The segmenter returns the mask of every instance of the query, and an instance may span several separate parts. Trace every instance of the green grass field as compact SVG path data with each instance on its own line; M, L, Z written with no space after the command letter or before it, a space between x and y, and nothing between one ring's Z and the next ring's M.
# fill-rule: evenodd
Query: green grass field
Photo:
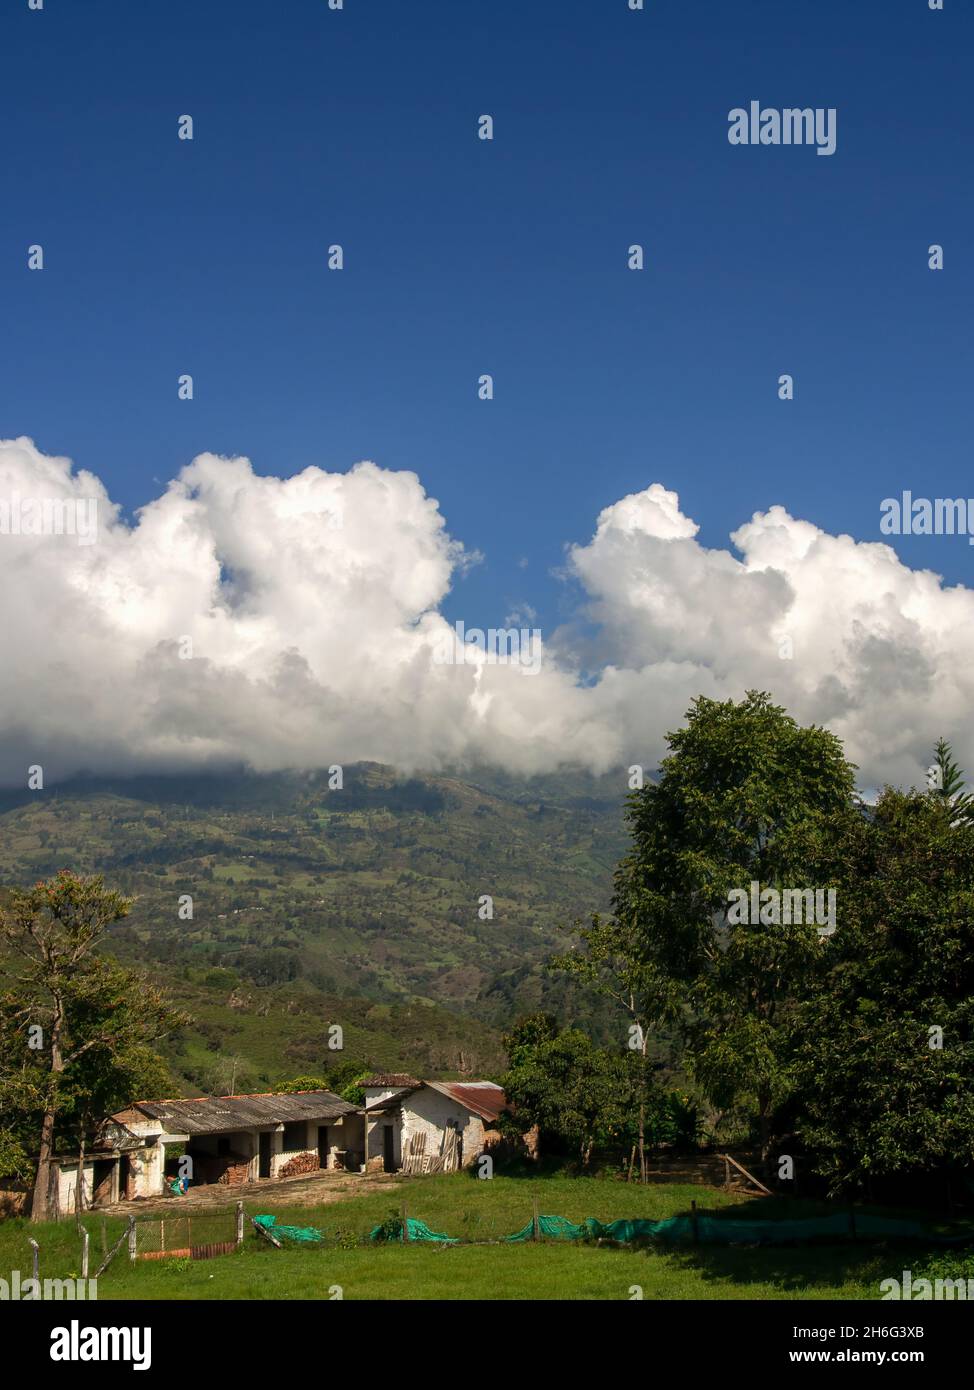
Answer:
M642 1188L599 1179L497 1177L489 1182L455 1175L407 1180L394 1189L380 1184L349 1199L317 1207L293 1207L249 1192L245 1205L248 1216L272 1209L280 1223L317 1226L327 1236L324 1246L275 1250L257 1236L248 1220L243 1249L211 1260L128 1261L123 1248L99 1282L98 1299L330 1299L338 1287L344 1299L435 1300L510 1300L631 1299L636 1285L646 1299L878 1299L880 1280L917 1265L930 1252L920 1245L835 1244L798 1247L692 1247L675 1251L629 1250L580 1244L356 1246L354 1242L407 1203L409 1216L425 1221L432 1230L470 1241L496 1241L528 1223L536 1196L542 1212L578 1221L589 1215L605 1221L624 1216L658 1219L687 1212L694 1198L702 1214L738 1206L749 1219L774 1219L818 1214L827 1210L822 1204L775 1200L748 1201L705 1188L666 1184ZM63 1278L80 1272L80 1241L72 1218L59 1224L32 1228L22 1219L0 1224L0 1277L18 1267L26 1279L30 1270L29 1235L41 1245L41 1277ZM103 1235L110 1245L125 1228L124 1217L85 1216L91 1236L91 1273L100 1262ZM225 1239L232 1229L232 1210L225 1215L193 1217L195 1241ZM165 1215L180 1214L175 1198Z

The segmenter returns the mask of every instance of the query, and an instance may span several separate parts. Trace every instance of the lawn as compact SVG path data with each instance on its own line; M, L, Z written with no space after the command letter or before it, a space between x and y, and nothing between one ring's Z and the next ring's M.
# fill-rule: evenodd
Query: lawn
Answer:
M703 1187L670 1184L641 1187L596 1179L496 1177L486 1182L460 1174L405 1180L395 1188L363 1182L361 1195L318 1207L288 1207L281 1188L261 1199L251 1190L245 1203L248 1216L273 1209L280 1223L318 1226L327 1237L324 1246L275 1250L257 1236L249 1222L243 1249L211 1260L128 1261L123 1248L99 1281L99 1299L330 1299L339 1288L344 1299L425 1300L500 1300L631 1299L641 1290L645 1299L877 1299L880 1279L917 1266L928 1251L916 1245L839 1244L798 1247L689 1247L675 1251L622 1249L579 1244L357 1246L354 1242L407 1203L408 1213L437 1231L469 1241L495 1241L530 1222L535 1196L542 1212L578 1220L591 1215L605 1221L624 1216L658 1219L687 1212L693 1199L704 1214L739 1206L749 1219L777 1219L826 1212L824 1205L781 1200L746 1200ZM19 1268L27 1278L30 1267L27 1237L33 1234L41 1246L41 1277L61 1278L78 1274L80 1241L73 1220L32 1229L23 1220L0 1224L0 1273ZM110 1245L125 1228L125 1218L85 1217L91 1235L92 1273L100 1261L103 1237ZM222 1239L231 1215L222 1218L193 1217L198 1239ZM181 1211L175 1198L171 1214Z

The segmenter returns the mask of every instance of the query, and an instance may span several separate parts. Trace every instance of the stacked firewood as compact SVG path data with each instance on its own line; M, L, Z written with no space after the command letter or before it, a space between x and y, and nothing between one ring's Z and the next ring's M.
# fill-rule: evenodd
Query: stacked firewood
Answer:
M294 1177L319 1171L320 1162L318 1154L313 1152L305 1152L294 1155L279 1169L278 1176L282 1178Z

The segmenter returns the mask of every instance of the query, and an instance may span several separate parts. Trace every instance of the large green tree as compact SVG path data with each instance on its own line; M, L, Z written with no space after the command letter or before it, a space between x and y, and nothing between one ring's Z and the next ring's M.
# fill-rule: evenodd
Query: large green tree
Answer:
M587 1166L594 1149L617 1146L624 1136L636 1102L630 1061L623 1050L613 1051L597 1047L586 1034L574 1029L560 1031L550 1015L535 1015L520 1021L504 1039L509 1058L509 1069L502 1082L508 1103L514 1108L519 1131L538 1125L542 1142L554 1140L559 1147L577 1153L583 1166Z
M631 915L610 915L594 914L588 926L576 925L577 946L569 952L553 957L549 963L551 968L563 971L588 984L594 991L615 1004L626 1024L626 1046L635 1055L629 1063L635 1075L638 1097L635 1136L641 1182L647 1179L646 1128L653 1077L649 1048L654 1031L675 1015L671 990L652 960L641 951L635 923Z
M2 1005L0 1064L5 1068L0 1089L18 1100L22 1114L36 1116L39 1138L31 1214L33 1221L45 1220L51 1212L52 1163L59 1124L76 1138L98 1116L132 1098L144 1081L159 1080L162 1074L150 1046L184 1021L147 981L98 955L109 926L128 914L130 902L106 887L100 876L86 878L64 871L26 891L14 892L0 914L0 941L7 950L6 989Z
M814 994L802 1003L794 1019L797 1130L818 1170L836 1191L869 1184L871 1176L971 1174L974 1163L974 828L946 797L886 789L868 815L852 825L844 845L841 926L828 946L828 966Z
M837 883L838 847L846 827L857 815L853 766L845 759L839 738L816 726L802 727L764 693L750 691L742 702L697 699L688 712L686 726L668 736L669 751L657 780L630 795L627 812L633 846L617 872L613 907L622 938L634 943L661 1005L682 1014L689 1068L718 1108L743 1107L756 1115L763 1157L768 1158L775 1111L793 1087L788 1022L796 1001L806 996L832 947L812 923L765 920L734 921L728 910L732 890L774 890L827 889Z
M149 982L111 960L95 957L74 979L68 991L67 1017L73 1046L71 1061L66 1065L59 1086L59 1131L72 1133L78 1149L77 1195L76 1210L79 1214L91 1193L86 1193L83 1180L85 1148L88 1136L102 1119L134 1098L171 1094L171 1070L149 1043L168 1034L184 1019L170 1008L163 994Z

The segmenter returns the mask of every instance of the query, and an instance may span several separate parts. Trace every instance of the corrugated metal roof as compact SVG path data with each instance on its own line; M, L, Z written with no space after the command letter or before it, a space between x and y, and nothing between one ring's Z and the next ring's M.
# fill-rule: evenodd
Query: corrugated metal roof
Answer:
M163 1124L169 1132L199 1135L231 1131L260 1125L284 1123L302 1120L330 1120L346 1114L357 1113L358 1109L327 1089L292 1093L270 1093L250 1095L134 1102L127 1112L136 1111Z
M494 1121L505 1107L506 1099L503 1089L494 1083L480 1081L476 1082L428 1082L424 1084L450 1097L485 1120Z

